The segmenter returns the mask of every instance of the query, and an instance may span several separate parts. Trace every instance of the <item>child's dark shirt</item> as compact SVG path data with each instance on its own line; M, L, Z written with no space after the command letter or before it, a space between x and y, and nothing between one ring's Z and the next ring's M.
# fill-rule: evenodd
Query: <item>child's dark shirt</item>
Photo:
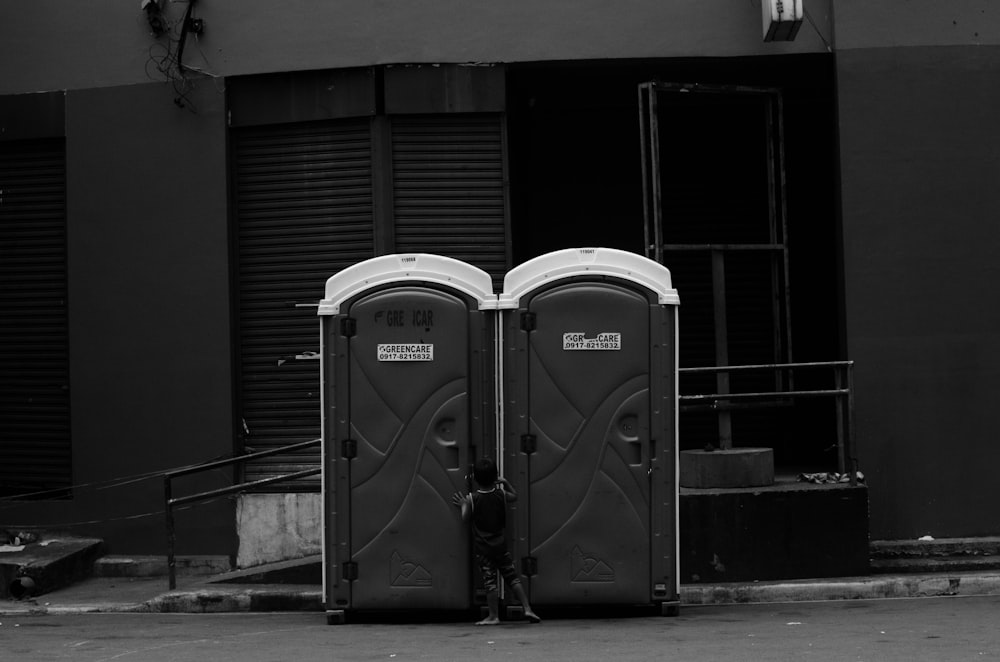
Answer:
M474 547L475 552L489 558L493 558L507 551L505 536L506 508L506 496L503 490L498 486L487 492L477 491L473 493L472 524Z

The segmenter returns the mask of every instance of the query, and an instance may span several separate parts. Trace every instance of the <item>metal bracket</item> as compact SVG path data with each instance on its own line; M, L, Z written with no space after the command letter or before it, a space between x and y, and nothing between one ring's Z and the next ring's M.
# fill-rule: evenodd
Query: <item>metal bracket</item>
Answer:
M538 561L536 557L526 556L521 559L522 573L526 576L533 576L538 574Z
M340 319L340 334L345 337L352 337L356 334L357 328L356 319L348 317L345 317Z
M521 436L521 453L530 454L537 452L537 436L530 434L525 434Z
M358 573L359 571L357 562L349 561L342 564L342 578L346 581L354 581L358 579Z
M536 313L530 312L525 312L521 314L520 323L521 329L529 332L535 330L537 327L537 317Z
M342 441L342 458L347 459L353 459L357 457L358 444L356 440L352 439L346 439Z

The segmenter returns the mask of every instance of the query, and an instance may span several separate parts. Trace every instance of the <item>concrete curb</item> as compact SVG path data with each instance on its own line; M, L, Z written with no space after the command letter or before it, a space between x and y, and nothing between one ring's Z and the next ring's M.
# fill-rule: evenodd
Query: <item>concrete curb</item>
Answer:
M275 587L259 588L255 587L232 590L216 589L201 589L192 591L172 592L161 595L146 603L148 611L163 613L209 613L252 612L325 611L322 590L317 588L303 589Z
M683 585L680 590L680 606L778 603L808 601L858 600L958 596L1000 595L1000 572L970 573L884 576L777 582L757 582L705 585ZM44 603L45 595L30 603L0 602L0 617L109 613L184 613L193 614L267 612L323 612L325 608L321 587L310 585L229 585L170 591L145 600L133 601L108 601L95 597L92 601L58 604Z
M706 586L687 585L681 588L681 605L703 605L834 600L852 600L983 595L1000 595L1000 572L987 573L962 573L850 578L827 580L804 580L785 582L747 583Z

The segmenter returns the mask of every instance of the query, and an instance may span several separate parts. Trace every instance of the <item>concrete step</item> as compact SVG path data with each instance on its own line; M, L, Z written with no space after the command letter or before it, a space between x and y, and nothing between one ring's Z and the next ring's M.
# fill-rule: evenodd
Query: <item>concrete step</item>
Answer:
M234 571L212 578L211 583L256 584L322 584L322 555L313 555L301 558L272 563Z
M189 555L175 557L175 567L178 577L206 577L209 583L257 584L322 584L322 554L265 564L244 569L233 569L228 556L216 555ZM94 562L93 575L97 577L115 577L134 578L167 577L167 557L154 555L105 555Z
M0 544L0 599L14 598L19 599L57 590L91 575L94 564L104 548L103 540L99 539L42 532L35 532L32 541L25 544Z
M985 556L914 558L872 560L870 564L873 573L885 574L963 572L1000 570L1000 555Z
M168 572L166 555L105 555L95 561L92 575L100 577L147 577L166 576ZM225 573L233 570L230 557L223 555L184 555L175 558L175 570L179 576L205 576Z
M983 537L981 538L956 538L882 541L873 541L870 546L872 572L880 573L927 573L996 570L1000 569L1000 537Z

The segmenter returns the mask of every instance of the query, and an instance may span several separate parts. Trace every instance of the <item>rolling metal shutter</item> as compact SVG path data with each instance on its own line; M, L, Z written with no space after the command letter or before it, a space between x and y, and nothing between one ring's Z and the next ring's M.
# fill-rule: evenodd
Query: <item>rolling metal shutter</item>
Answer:
M0 497L68 488L71 483L71 450L70 441L65 199L65 146L63 138L0 143ZM41 496L52 498L58 493L49 493Z
M506 233L506 201L502 116L497 114L456 115L432 116L393 116L392 121L393 193L396 252L433 252L465 261L487 271L499 283L508 268Z
M245 451L266 450L320 437L319 325L315 305L323 297L325 280L336 271L374 255L371 136L369 119L244 128L233 131L235 212L238 240L238 302L240 389ZM317 467L320 449L303 453L265 457L247 467L244 479L251 480ZM293 485L278 485L276 489L319 489L319 478L312 478Z

